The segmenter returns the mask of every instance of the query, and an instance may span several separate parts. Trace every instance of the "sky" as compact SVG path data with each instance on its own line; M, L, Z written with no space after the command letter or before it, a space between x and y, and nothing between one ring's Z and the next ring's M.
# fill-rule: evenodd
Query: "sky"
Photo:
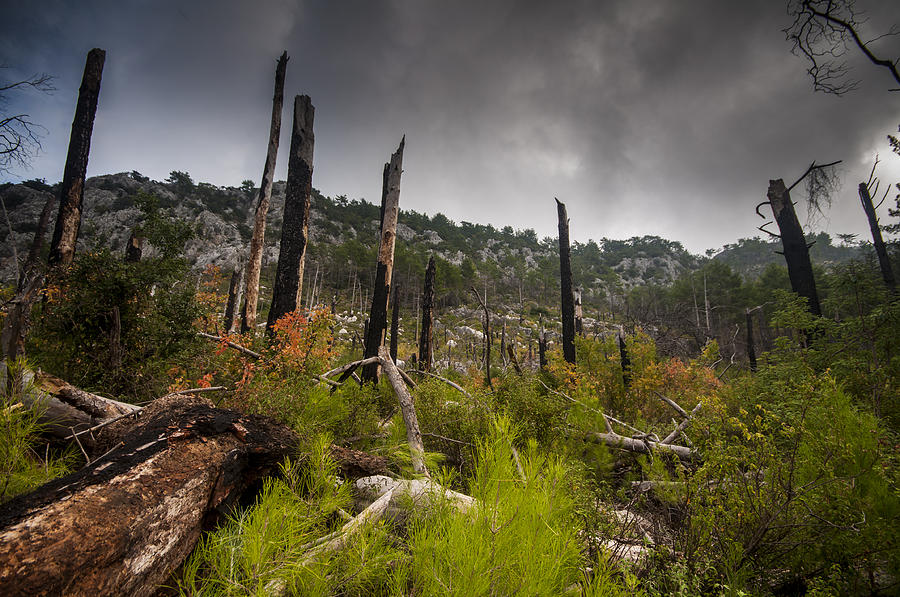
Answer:
M27 113L47 130L30 168L5 174L10 181L42 177L53 183L62 178L70 128L86 54L93 46L107 50L87 176L135 170L161 181L173 170L187 171L196 180L229 187L261 179L267 144L276 58L286 49L289 56L277 181L286 178L292 100L296 94L309 94L316 109L313 185L326 195L380 200L383 165L406 134L400 207L461 221L535 229L539 237L557 236L555 196L567 205L573 241L655 235L678 241L695 254L759 234L755 205L764 199L770 178L794 182L812 162L843 161L839 168L842 182L827 213L810 221L808 230L869 235L856 185L868 178L876 153L882 159L877 172L885 183L900 181L900 156L891 153L885 137L900 126L900 93L885 70L850 55L859 90L840 97L814 92L804 59L794 56L782 30L790 24L784 1L661 0L455 1L123 0L33 0L8 4L0 28L0 80L15 81L41 72L55 76L52 95L27 91L7 96L6 111ZM900 11L892 1L859 0L857 8L869 11L864 31L871 38L900 22ZM900 57L900 36L881 39L875 47L887 56ZM806 221L804 202L795 194L802 221ZM883 222L888 220L890 197L880 211Z

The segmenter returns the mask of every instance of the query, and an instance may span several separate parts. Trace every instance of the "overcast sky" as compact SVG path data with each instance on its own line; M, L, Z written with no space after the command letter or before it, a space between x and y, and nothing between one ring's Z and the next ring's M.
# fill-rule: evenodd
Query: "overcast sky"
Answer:
M43 72L56 76L54 94L22 93L10 98L9 111L25 111L46 128L42 152L28 171L13 171L11 180L39 177L54 182L61 180L70 127L86 53L95 46L107 53L87 175L136 170L161 181L173 170L188 171L196 181L235 186L245 179L260 181L267 143L275 62L284 49L289 53L284 119L276 179L285 179L293 95L309 94L316 108L314 186L326 194L379 201L383 164L407 134L400 207L466 221L535 229L539 236L556 236L555 196L568 205L572 239L583 241L651 234L676 240L695 253L759 233L753 207L765 197L769 178L797 179L811 161L842 160L843 183L826 218L815 227L832 233L868 231L855 189L867 177L876 153L881 155L880 175L887 181L900 181L900 156L891 153L885 139L900 126L900 94L885 70L859 61L854 72L861 89L840 98L813 92L803 59L793 56L781 30L790 23L783 0L728 2L720 0L514 1L295 1L31 0L7 5L0 28L0 76L10 81ZM895 2L860 0L858 8L869 10L868 34L881 33L900 18ZM879 41L886 56L900 56L900 36Z

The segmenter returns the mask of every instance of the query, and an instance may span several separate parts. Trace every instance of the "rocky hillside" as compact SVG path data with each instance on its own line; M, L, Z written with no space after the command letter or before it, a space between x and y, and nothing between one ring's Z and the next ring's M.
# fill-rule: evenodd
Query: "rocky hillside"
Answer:
M539 306L555 303L558 286L558 248L555 238L538 239L534 230L451 221L440 212L431 216L413 211L400 212L394 275L408 293L405 300L414 300L412 289L421 288L424 267L430 254L437 258L440 301L451 307L461 302L471 284L487 285L491 295L521 306L530 299ZM249 182L239 188L193 182L187 173L174 171L166 182L153 181L135 172L93 177L86 182L83 225L78 249L123 251L128 237L144 216L135 201L142 193L156 196L165 213L189 224L195 234L185 247L185 256L197 271L213 264L227 274L244 257L250 236L256 191ZM312 207L306 287L317 283L349 301L362 298L371 286L379 213L378 206L363 200L325 197L314 191ZM585 304L601 304L607 297L621 296L633 287L650 284L667 285L706 260L690 254L678 243L649 235L625 240L604 239L573 243L571 253L574 280L583 287ZM24 184L0 186L13 231L11 239L7 229L0 250L0 281L9 282L15 278L14 246L22 260L32 239L41 208L56 189L36 180ZM746 278L755 277L768 263L780 263L776 244L758 239L741 239L715 256ZM276 181L269 213L264 258L264 280L277 261L286 183ZM813 261L823 266L857 255L855 248L834 246L827 235L819 234L812 249Z
M235 266L244 253L250 235L255 188L218 187L204 183L194 184L184 172L166 182L156 182L133 172L93 177L86 182L83 225L78 250L108 249L122 252L128 237L143 215L134 202L140 192L157 196L162 207L172 216L189 223L196 233L185 249L185 255L196 269L211 264L226 270ZM398 254L427 259L428 253L470 275L472 267L480 273L518 278L523 285L527 276L553 275L557 251L555 239L538 240L533 230L496 229L492 226L463 222L456 224L439 213L433 216L403 211L398 231ZM678 244L651 236L623 241L603 240L599 242L575 243L572 248L573 269L588 291L614 285L624 289L647 282L668 283L697 261ZM348 254L350 262L365 258L377 241L378 207L365 201L325 197L315 192L312 205L311 252L313 263L332 248ZM13 231L0 248L0 278L7 282L15 278L14 245L21 256L28 250L43 204L56 190L35 180L25 184L0 186L0 194L6 204ZM271 265L277 260L285 187L284 182L275 182L269 215L264 263ZM358 263L361 272L371 268L369 263Z

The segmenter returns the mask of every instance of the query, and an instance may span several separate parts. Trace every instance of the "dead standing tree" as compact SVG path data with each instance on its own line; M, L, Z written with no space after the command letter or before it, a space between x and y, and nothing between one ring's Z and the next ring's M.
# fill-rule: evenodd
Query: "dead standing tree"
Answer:
M473 285L470 289L478 301L484 312L483 332L484 334L484 355L486 378L486 382L489 387L492 387L492 381L490 369L491 338L490 315L486 302Z
M388 306L392 278L396 230L399 212L399 200L403 153L405 142L405 135L397 150L385 166L383 177L383 188L381 210L382 217L381 234L373 295L365 341L364 357L368 358L378 356L378 350L383 344L386 331ZM379 375L379 363L367 364L363 371L364 381L377 382Z
M255 331L258 301L259 281L264 244L266 220L270 200L280 135L284 82L288 58L286 50L277 61L273 105L267 154L257 201L253 231L251 239L250 250L245 277L244 303L241 320L241 332Z
M422 327L419 339L419 351L418 358L420 369L427 372L431 369L433 358L433 340L432 336L435 274L435 264L433 256L431 256L426 269L424 287L422 313Z
M244 273L243 263L239 261L232 273L224 317L224 333L229 334L233 332L237 324L237 318L242 292L243 273Z
M874 246L879 263L884 283L893 294L897 292L896 281L881 232L876 212L877 206L873 205L872 194L877 196L879 181L873 176L878 163L877 158L867 183L860 183L858 189L861 202L869 224ZM889 186L885 193L885 199L889 190ZM879 205L883 202L883 198Z
M314 109L308 95L297 95L294 101L293 125L288 168L285 203L280 250L273 292L273 296L266 327L269 334L274 334L274 324L284 315L297 309L301 301L302 283L308 236L311 187L313 167L314 137L313 129Z
M560 265L562 337L563 353L565 360L571 364L575 364L576 358L574 339L575 335L575 311L570 258L569 233L569 223L565 205L555 198L557 204L558 218Z
M809 245L807 244L790 196L790 190L813 173L838 164L837 162L821 165L811 164L805 173L795 182L790 187L786 187L782 179L770 180L767 196L767 200L757 205L756 212L761 218L766 219L759 211L760 206L767 204L771 206L780 234L775 234L765 228L768 223L758 228L770 235L781 239L792 290L800 296L806 298L808 310L815 316L821 316L821 310L809 253Z
M81 222L84 187L94 120L98 103L103 68L105 60L105 51L95 47L88 53L71 131L70 140L63 178L60 191L60 203L48 261L51 266L68 266L73 260Z

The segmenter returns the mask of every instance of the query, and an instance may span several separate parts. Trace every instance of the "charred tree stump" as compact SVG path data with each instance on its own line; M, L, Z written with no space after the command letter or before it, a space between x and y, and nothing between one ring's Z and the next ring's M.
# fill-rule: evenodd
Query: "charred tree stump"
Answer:
M227 302L224 317L224 333L227 334L231 333L236 329L238 309L241 301L243 276L244 270L240 262L233 271L230 282Z
M395 364L397 362L399 338L399 292L400 286L398 282L394 287L391 324L391 335L389 351L390 357Z
M424 287L421 324L421 330L419 338L419 364L422 371L430 371L433 361L433 312L434 298L435 264L433 256L431 256L426 269Z
M273 296L266 327L270 335L274 333L273 326L282 316L297 309L301 302L302 284L308 236L311 184L313 168L314 136L313 127L314 109L308 96L299 94L295 99L284 213L279 256L273 292Z
M562 336L562 344L564 359L571 364L575 364L576 359L574 339L575 333L575 312L570 259L569 232L569 223L565 205L556 198L558 217L560 265Z
M146 408L137 424L124 420L102 430L111 450L79 471L49 483L30 494L18 497L4 505L0 518L0 595L153 595L194 548L203 528L236 501L247 488L276 468L283 459L295 451L296 439L290 430L267 419L214 408L207 400L182 396L164 397Z
M241 332L256 331L256 322L258 301L259 281L264 246L266 219L270 201L281 127L284 82L288 58L286 50L278 60L276 68L272 115L267 153L260 187L258 195L249 257L245 277L244 304L241 316Z
M814 315L821 316L821 310L807 244L800 224L795 212L793 203L782 179L770 180L767 196L780 232L784 256L787 264L792 290L798 295L807 299L808 310Z
M70 140L62 184L60 190L60 204L48 260L51 266L68 266L73 260L81 222L84 187L94 120L98 103L103 68L105 60L105 51L95 47L88 53L71 130Z
M386 331L388 306L392 279L396 230L399 211L399 200L403 153L405 142L405 135L397 150L385 166L383 178L381 237L379 247L377 266L368 326L366 332L364 358L378 356L378 349L383 345ZM367 382L378 382L380 366L376 363L364 367L362 379Z
M746 348L750 367L750 371L755 373L757 370L757 364L754 339L753 334L753 320L752 316L753 310L746 310L746 342L747 340Z
M626 391L630 388L631 378L631 365L625 341L621 335L617 336L620 355L620 361L622 372L622 376L624 388Z
M883 279L888 289L893 293L897 292L896 282L887 251L882 236L878 220L869 190L869 185L865 183L860 183L858 188L859 196L869 224L874 246L879 263Z

